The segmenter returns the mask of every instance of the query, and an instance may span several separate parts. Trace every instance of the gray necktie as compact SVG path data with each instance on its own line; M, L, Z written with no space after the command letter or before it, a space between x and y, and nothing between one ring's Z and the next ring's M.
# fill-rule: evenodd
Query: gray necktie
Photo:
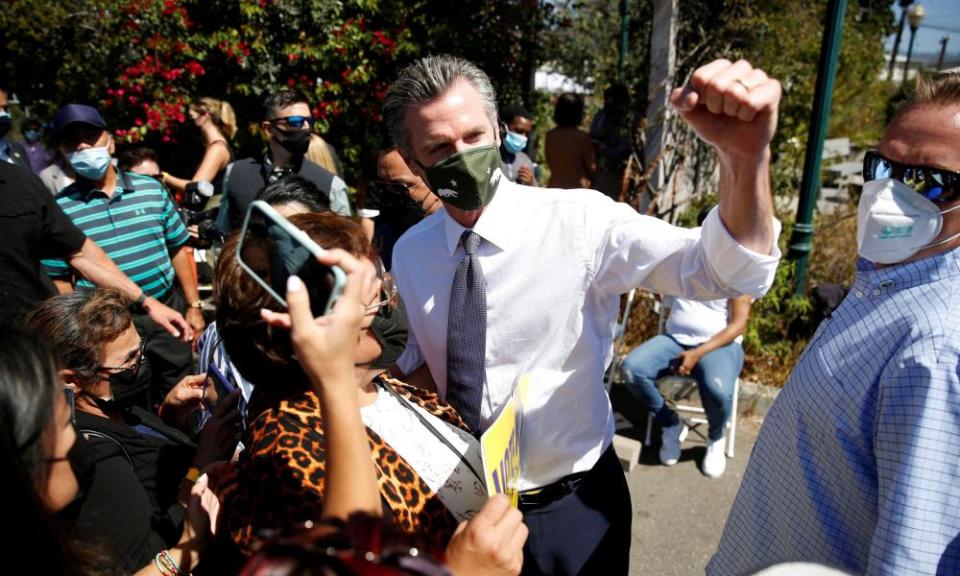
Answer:
M485 369L486 307L486 282L475 252L482 238L471 230L465 230L459 242L464 247L466 254L457 268L451 290L448 318L447 349L447 401L459 411L460 415L472 432L479 433L480 411Z

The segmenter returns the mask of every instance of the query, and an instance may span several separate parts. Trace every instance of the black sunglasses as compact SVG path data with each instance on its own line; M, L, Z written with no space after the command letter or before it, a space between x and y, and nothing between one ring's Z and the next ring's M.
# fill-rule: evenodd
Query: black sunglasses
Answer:
M944 169L899 163L886 158L876 151L868 151L864 157L863 178L865 182L878 179L890 178L900 181L909 186L929 200L939 203L954 201L960 196L960 173Z
M369 183L370 188L377 194L383 196L395 195L404 196L408 196L412 185L394 181L374 180Z
M288 127L298 129L302 129L304 126L311 127L315 124L315 119L310 116L301 116L297 115L295 116L290 116L273 118L269 120L272 124L283 127Z

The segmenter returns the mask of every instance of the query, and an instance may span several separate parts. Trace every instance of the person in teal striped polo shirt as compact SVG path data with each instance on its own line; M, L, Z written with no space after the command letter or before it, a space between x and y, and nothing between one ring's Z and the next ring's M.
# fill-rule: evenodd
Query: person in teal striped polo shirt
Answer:
M189 251L183 249L188 239L187 231L173 201L158 181L149 177L116 170L111 161L115 143L97 109L79 104L68 104L59 110L52 121L59 148L77 174L78 181L57 193L56 201L74 224L107 253L117 266L143 290L141 300L150 297L184 313L191 330L190 341L203 331L204 323L195 274ZM151 367L155 393L151 397L158 401L190 371L192 360L190 345L173 337L144 314L138 314L135 321L142 336L146 338L145 351ZM46 260L43 264L61 292L95 287L86 280L78 278L74 285L70 269L63 260Z

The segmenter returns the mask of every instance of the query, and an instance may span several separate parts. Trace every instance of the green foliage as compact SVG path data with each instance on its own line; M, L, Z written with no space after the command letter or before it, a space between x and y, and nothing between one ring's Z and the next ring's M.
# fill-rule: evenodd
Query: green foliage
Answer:
M262 145L255 128L261 116L260 102L264 94L284 86L301 90L311 99L320 130L335 142L348 169L357 170L361 150L379 146L379 109L388 84L404 63L419 53L404 22L412 11L425 5L396 2L317 0L78 0L59 2L15 1L0 13L0 27L8 32L5 71L18 93L39 114L49 115L57 106L73 100L100 106L120 144L146 142L170 153L163 156L183 161L182 172L194 169L197 157L185 153L180 141L197 141L192 126L187 126L185 105L196 97L207 96L229 100L249 129L240 133L238 145L243 153L257 152ZM40 58L37 66L24 65Z

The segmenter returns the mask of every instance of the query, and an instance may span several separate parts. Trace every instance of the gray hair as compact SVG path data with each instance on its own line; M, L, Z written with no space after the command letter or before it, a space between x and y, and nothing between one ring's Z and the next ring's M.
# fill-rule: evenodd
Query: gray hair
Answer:
M403 152L412 156L412 150L408 131L404 121L406 110L410 107L419 106L440 96L456 81L461 79L469 83L479 94L483 102L484 109L493 127L497 126L497 109L495 92L488 76L471 62L451 55L440 55L422 58L407 66L389 89L386 95L383 107L383 116L394 145L398 146Z

